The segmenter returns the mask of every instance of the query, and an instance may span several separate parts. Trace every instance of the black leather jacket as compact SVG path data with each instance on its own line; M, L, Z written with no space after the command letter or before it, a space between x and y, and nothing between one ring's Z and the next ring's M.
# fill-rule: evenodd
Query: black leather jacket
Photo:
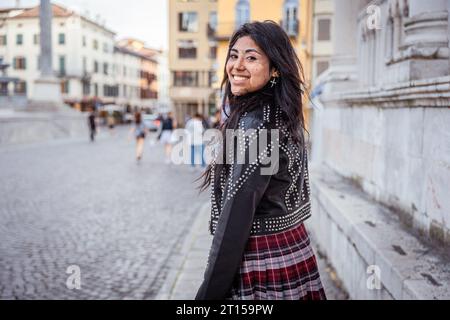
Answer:
M203 282L196 295L196 299L205 300L212 299L216 300L229 298L231 287L239 269L248 238L253 235L269 234L284 231L301 223L310 216L310 193L308 177L306 149L293 142L281 119L279 108L267 106L243 115L239 122L239 127L243 132L254 128L258 133L245 140L245 146L239 145L234 149L234 155L240 152L245 154L247 160L251 153L252 148L260 144L262 134L270 133L272 143L267 144L267 148L258 148L258 160L242 163L236 162L224 166L219 176L214 175L214 161L212 166L211 202L212 208L210 226L210 231L214 235ZM262 174L261 169L268 169L271 174ZM271 166L266 164L268 159L272 160ZM273 129L277 131L264 132Z

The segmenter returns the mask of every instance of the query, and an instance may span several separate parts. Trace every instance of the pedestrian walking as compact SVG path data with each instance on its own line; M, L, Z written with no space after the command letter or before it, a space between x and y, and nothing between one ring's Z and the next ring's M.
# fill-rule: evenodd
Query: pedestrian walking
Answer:
M90 134L90 138L91 142L94 142L96 133L96 118L95 111L92 109L91 109L88 116L88 125Z
M224 76L224 105L228 100L230 112L222 128L224 144L234 143L226 139L225 130L253 130L242 147L230 149L211 162L203 176L202 191L210 184L212 209L210 223L210 231L214 236L203 281L196 295L196 299L248 299L255 300L278 299L294 300L309 299L326 299L319 273L317 263L304 222L311 214L310 192L302 104L302 87L304 83L301 64L287 35L281 27L272 21L245 23L235 32L230 41ZM255 160L249 159L253 147L260 145L265 133L269 142L258 150ZM246 154L245 163L235 161L240 152ZM277 164L265 173L267 159ZM232 161L227 161L231 151Z
M130 132L135 134L134 135L136 140L136 159L138 162L142 159L144 147L145 139L147 133L147 129L143 121L142 120L142 116L140 112L138 111L139 112L135 112L134 121L134 127L130 128Z
M175 127L175 123L171 112L167 113L169 114L164 114L161 121L161 131L158 137L159 141L164 145L165 159L165 163L170 163L173 139L172 138L173 130Z
M194 170L197 164L201 164L202 167L206 167L203 154L204 153L203 138L204 127L203 124L203 118L198 112L194 117L187 122L185 128L187 131L189 138L189 143L191 147L191 166Z

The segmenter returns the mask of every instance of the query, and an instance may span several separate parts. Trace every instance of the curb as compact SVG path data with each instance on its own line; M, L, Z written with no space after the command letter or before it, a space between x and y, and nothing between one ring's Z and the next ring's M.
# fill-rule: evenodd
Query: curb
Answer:
M165 281L154 300L190 300L194 299L198 288L203 278L203 273L206 266L207 257L212 239L207 230L207 224L210 211L210 205L209 202L202 205L199 213L193 222L192 227L183 242L177 245L174 251L173 257L169 259L170 270L168 273ZM209 241L204 241L207 236Z

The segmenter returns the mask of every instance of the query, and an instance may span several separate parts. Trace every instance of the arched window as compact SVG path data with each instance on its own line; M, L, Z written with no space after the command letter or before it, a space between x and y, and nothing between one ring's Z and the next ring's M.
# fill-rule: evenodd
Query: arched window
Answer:
M282 26L289 36L297 36L298 32L298 14L299 0L285 0L283 6L283 17Z
M248 0L240 0L236 3L235 12L235 18L236 16L235 23L235 27L236 29L240 27L242 25L250 21L250 5Z

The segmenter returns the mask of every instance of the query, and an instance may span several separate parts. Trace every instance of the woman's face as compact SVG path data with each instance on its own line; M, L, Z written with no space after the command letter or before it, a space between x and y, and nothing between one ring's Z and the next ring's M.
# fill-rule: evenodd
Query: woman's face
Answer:
M267 84L271 77L271 71L269 67L269 60L267 56L249 36L245 36L238 39L234 45L230 50L229 58L226 65L226 70L231 86L231 90L233 94L238 96L259 90Z

